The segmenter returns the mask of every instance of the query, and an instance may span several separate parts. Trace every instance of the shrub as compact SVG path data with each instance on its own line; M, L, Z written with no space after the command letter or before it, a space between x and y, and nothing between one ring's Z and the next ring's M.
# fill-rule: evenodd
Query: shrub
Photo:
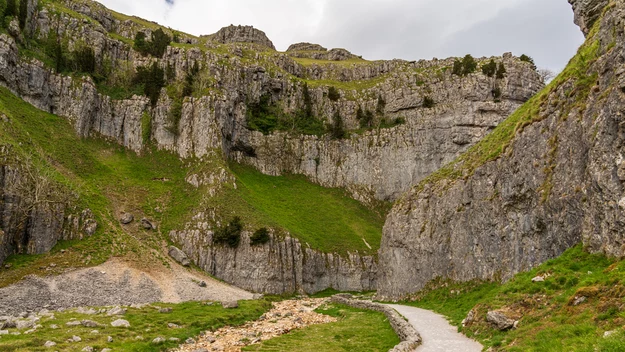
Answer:
M496 76L497 79L501 79L505 78L506 72L507 72L505 68L504 64L503 62L499 64L497 69Z
M482 66L482 70L483 74L489 77L493 77L496 73L497 69L497 65L495 61L491 59L490 62Z
M73 53L74 64L76 71L90 74L94 74L96 69L96 61L95 54L93 48L85 45L78 47Z
M331 86L330 86L328 90L328 97L330 100L335 102L339 100L341 96L339 92L335 87Z
M168 131L175 135L179 135L179 129L180 121L182 117L183 99L177 98L172 101L171 108L168 115L168 121L169 123L167 127Z
M499 100L501 98L502 92L500 88L498 87L494 87L491 92L493 97L495 100Z
M462 74L465 76L474 72L477 68L477 63L473 57L469 54L468 54L463 58L462 62L462 66L463 66L462 70Z
M332 139L341 139L345 137L346 133L344 127L343 120L339 112L337 110L334 115L334 117L332 123L329 128L330 135Z
M193 94L193 90L195 81L197 76L199 73L199 67L197 61L196 61L191 69L185 76L185 83L183 88L182 95L183 97L190 96Z
M525 54L522 54L519 59L524 62L530 63L529 64L533 67L531 68L536 69L536 66L533 58Z
M152 106L155 106L157 102L160 95L161 89L165 86L164 74L164 70L160 68L155 61L150 67L138 67L136 77L135 75L134 83L143 85L143 89L144 95L150 99Z
M140 31L135 35L134 45L134 49L144 55L148 55L149 54L156 57L162 57L171 42L171 37L164 32L161 28L160 28L153 32L152 33L152 41L146 41L146 36L144 32Z
M4 16L11 17L13 17L17 15L17 7L16 0L7 0L6 5Z
M251 245L260 245L265 244L270 241L270 237L269 232L267 228L261 228L256 231L250 238L251 242Z
M274 107L271 103L271 96L268 94L263 94L260 98L258 103L252 103L248 105L246 116L247 125L248 129L261 132L266 135L270 133L278 127L278 117L276 116Z
M456 59L453 66L452 73L454 75L461 76L463 71L463 66L461 61L457 59Z
M241 232L243 228L243 225L239 217L235 217L232 221L229 222L226 226L218 228L215 232L213 238L213 243L218 244L225 244L232 248L237 248L240 242Z
M19 12L18 16L20 28L23 30L25 27L27 21L28 9L28 0L20 0L19 8Z
M433 108L436 104L433 98L429 97L430 96L426 96L423 98L423 102L422 106L425 108L429 108L427 109Z

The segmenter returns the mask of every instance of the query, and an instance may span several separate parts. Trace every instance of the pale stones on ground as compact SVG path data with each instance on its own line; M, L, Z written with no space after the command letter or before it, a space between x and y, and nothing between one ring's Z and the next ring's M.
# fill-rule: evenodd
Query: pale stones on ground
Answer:
M105 348L100 351L102 352L112 352L112 349L106 348Z
M68 342L80 342L83 340L78 336L75 335L73 336L69 339L68 338Z
M532 282L543 282L545 281L545 277L543 276L537 276L531 279Z
M81 321L77 321L78 320L74 321L70 321L65 324L68 326L78 326L82 324Z
M109 316L116 315L125 315L127 312L128 311L124 308L119 307L115 307L107 311L107 315Z
M132 214L128 213L124 213L120 218L120 223L124 224L125 225L132 223L134 221L134 217Z
M52 341L47 341L44 345L44 347L48 348L56 346L56 343Z
M583 296L579 297L575 297L575 299L573 303L573 306L577 306L583 303L587 300L587 297Z
M8 335L9 333L9 331L7 330L0 330L0 335Z
M154 344L160 344L166 341L166 339L162 337L158 337L152 340L153 345Z
M89 320L83 320L80 322L84 327L88 327L92 328L100 326L97 322Z
M180 328L180 326L176 324L172 323L168 323L168 328L172 329L176 329Z
M107 337L107 342L110 343L114 342L113 341L113 338L110 336Z
M168 339L169 341L174 342L178 342L181 340L178 338L172 337Z
M93 352L94 350L94 348L90 346L87 346L85 347L80 351L85 352Z
M116 327L130 328L130 324L127 320L119 319L114 321L111 324L111 326Z
M97 314L97 311L95 309L91 308L85 308L81 307L77 309L76 308L76 313L88 315L93 315Z
M474 310L470 310L466 317L462 322L462 326L464 327L473 323L475 319L475 314Z
M183 251L178 248L174 246L170 246L169 249L169 256L173 258L175 261L184 266L189 266L191 263L187 256Z
M170 313L174 310L173 309L169 307L167 308L163 308L159 309L159 313Z
M508 317L505 312L498 310L500 311L489 311L487 314L487 321L493 325L497 329L501 331L506 330L513 328L515 324L515 320Z
M185 341L186 344L195 344L196 342L196 340L192 338L187 338Z
M238 302L236 301L222 301L221 303L223 308L228 309L238 308Z
M30 320L19 320L17 321L16 322L16 328L19 330L28 329L33 327L34 326L34 322Z

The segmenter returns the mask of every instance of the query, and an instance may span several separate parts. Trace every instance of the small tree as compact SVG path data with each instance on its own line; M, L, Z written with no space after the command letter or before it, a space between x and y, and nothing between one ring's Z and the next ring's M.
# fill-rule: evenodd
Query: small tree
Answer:
M330 86L328 90L328 97L330 100L335 102L339 100L341 96L339 92L335 87L331 86Z
M457 59L456 59L453 66L452 73L454 75L461 76L463 71L463 66L461 61Z
M172 40L170 36L165 33L165 32L160 28L152 33L152 41L150 47L150 52L153 56L158 57L162 57L164 54L167 48L170 44Z
M4 16L9 17L13 17L17 15L17 7L16 0L7 0L6 5Z
M27 21L28 11L28 0L20 0L19 7L19 14L18 16L20 28L23 30L25 27Z
M199 66L197 61L196 61L189 72L188 71L185 77L185 83L183 89L182 95L183 97L190 96L193 94L193 90L195 81L199 73Z
M74 62L77 71L90 74L94 73L96 69L96 60L94 51L92 47L84 45L75 50L73 54L74 58Z
M336 111L331 125L330 126L330 134L333 140L334 139L341 139L345 137L346 133L344 129L343 119L338 111Z
M519 59L524 62L525 62L529 63L534 70L536 70L536 66L533 58L525 54L522 54Z
M137 74L135 77L134 83L143 85L144 94L149 98L153 106L155 106L157 102L160 95L161 90L165 84L164 74L164 70L160 68L155 61L150 67L139 67L137 70Z
M503 62L499 64L497 69L496 76L497 79L504 79L507 72L505 68L504 64Z
M146 40L146 36L144 32L140 31L135 35L134 45L134 49L144 55L146 55L149 51L149 44Z
M497 69L497 65L495 61L491 59L490 62L482 66L482 70L483 74L489 77L493 77L496 73Z
M467 75L473 73L477 68L477 63L473 57L469 54L468 54L463 58L462 63L462 75L466 76Z
M263 228L259 229L250 237L251 245L261 245L266 243L269 242L270 238L269 232L267 228Z
M544 68L542 69L538 69L537 72L540 77L541 81L546 84L547 83L548 83L557 75L552 71L548 69Z
M215 232L213 238L213 242L216 244L225 244L232 248L237 248L240 242L241 234L243 227L242 220L238 217L236 217L231 221L226 226L218 228Z

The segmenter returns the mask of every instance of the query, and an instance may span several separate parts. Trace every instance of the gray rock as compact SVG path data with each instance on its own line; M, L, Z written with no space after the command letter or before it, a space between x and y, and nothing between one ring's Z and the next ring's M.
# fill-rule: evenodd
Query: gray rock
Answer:
M0 335L8 335L9 333L9 331L7 330L0 330Z
M515 324L515 320L510 318L502 311L489 311L487 314L487 321L493 325L497 329L502 331L507 330L513 328L514 324Z
M199 286L203 288L206 288L207 287L207 283L204 281L202 281L198 283L198 287Z
M80 323L82 326L87 327L93 328L101 326L97 322L89 320L82 320Z
M146 230L151 230L155 229L155 227L151 221L146 218L143 218L141 221L141 226Z
M108 348L105 348L100 351L102 352L112 352L112 349Z
M80 351L85 352L93 352L94 350L94 348L90 346L87 346L85 347Z
M234 26L232 25L227 27L222 28L216 33L210 36L211 39L220 43L226 44L231 43L253 43L263 45L274 50L276 48L263 31L256 29L250 26Z
M68 338L68 342L72 342L77 343L75 342L80 342L83 340L78 336L75 335L73 336L69 339Z
M569 2L573 7L574 12L575 16L575 22L581 29L584 34L587 35L595 22L599 17L603 9L609 2L609 0L569 0Z
M119 319L114 321L111 324L111 326L116 327L130 328L130 324L127 320Z
M191 262L188 257L183 251L178 248L174 246L170 246L169 249L169 256L173 258L177 262L182 265L184 266L188 266L192 263Z
M18 330L28 329L33 327L35 325L33 321L29 320L17 320L15 323Z
M114 342L113 341L113 338L110 336L107 337L107 342L110 343Z
M82 324L81 321L75 320L74 321L70 321L65 324L68 326L78 326Z
M159 313L170 313L174 310L172 308L168 307L167 308L163 308L159 309Z
M44 345L44 347L49 348L53 347L57 345L56 342L51 341L47 341Z
M192 338L187 338L185 341L186 344L195 344L196 342L196 340Z
M134 216L130 213L124 213L120 218L120 223L121 223L125 225L132 223L134 220Z
M166 341L166 339L162 337L158 337L152 340L153 345L154 344L160 344Z
M236 301L222 301L221 303L223 308L229 309L238 308L238 302Z
M168 323L168 328L172 329L176 329L180 328L180 326L176 324L172 323Z
M583 303L587 300L587 297L583 296L579 296L581 297L575 297L575 298L573 302L573 306L577 306Z
M127 309L119 307L115 307L107 311L107 315L109 316L116 315L124 315L127 313Z
M174 342L178 342L181 340L178 338L172 337L167 340L169 341Z

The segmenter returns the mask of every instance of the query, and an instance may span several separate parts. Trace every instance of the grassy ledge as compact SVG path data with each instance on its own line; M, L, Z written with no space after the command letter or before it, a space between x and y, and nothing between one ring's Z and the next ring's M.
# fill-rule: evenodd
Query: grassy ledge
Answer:
M569 250L560 257L549 261L527 273L519 274L506 284L472 282L468 283L434 282L422 293L415 297L416 301L405 304L433 310L447 316L463 333L482 342L485 347L508 351L625 351L625 275L625 261L616 261L601 255L587 254L580 245ZM519 316L519 328L503 332L495 330L485 319L488 311L504 308ZM477 320L466 328L460 324L472 308L476 314ZM545 282L532 282L532 278L540 275L546 276ZM583 295L587 300L575 306L575 299ZM603 337L606 331L614 332L608 337Z
M356 309L342 305L333 304L317 309L317 313L326 314L338 318L338 322L327 324L311 326L270 340L265 341L258 345L246 346L242 351L290 351L313 352L357 351L362 352L387 351L400 342L385 316L381 313Z

